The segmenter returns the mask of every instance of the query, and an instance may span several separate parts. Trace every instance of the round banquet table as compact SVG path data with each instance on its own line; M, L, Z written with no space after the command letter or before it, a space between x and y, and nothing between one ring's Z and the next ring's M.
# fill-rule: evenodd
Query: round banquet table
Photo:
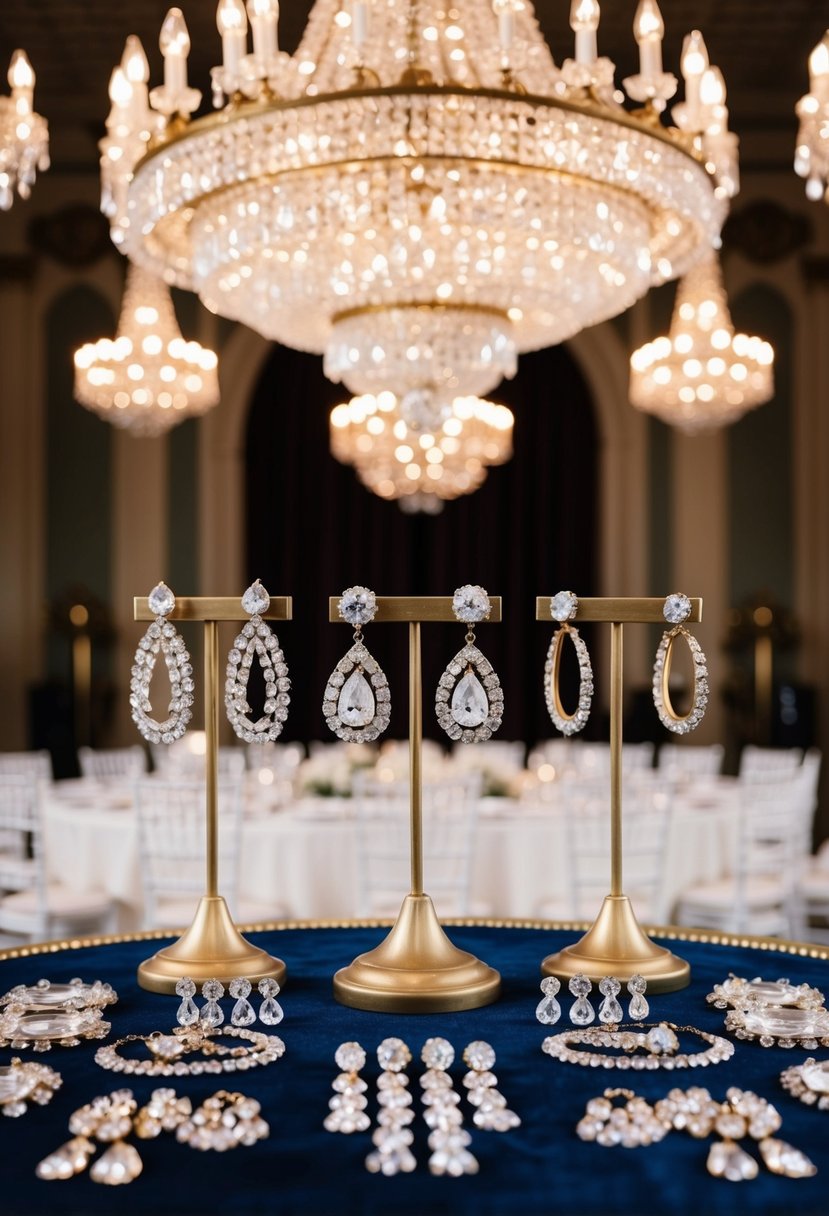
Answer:
M377 924L279 924L249 937L288 962L288 980L281 998L286 1017L277 1030L288 1047L282 1059L266 1067L220 1077L131 1078L102 1070L92 1060L98 1042L43 1053L19 1052L60 1069L64 1083L49 1105L3 1121L0 1187L7 1216L39 1213L206 1214L218 1213L437 1214L638 1214L822 1213L829 1209L829 1113L807 1108L785 1092L777 1080L782 1067L803 1061L807 1052L739 1043L731 1060L699 1070L633 1072L587 1068L552 1060L539 1050L546 1031L534 1018L541 958L577 936L570 928L515 922L456 922L448 929L454 942L501 970L504 994L493 1006L462 1013L415 1015L369 1013L338 1006L331 996L331 974L384 936ZM589 1098L624 1083L653 1102L674 1086L704 1085L720 1100L732 1084L753 1090L775 1103L784 1120L779 1136L807 1153L819 1169L815 1178L794 1180L770 1175L761 1163L757 1180L736 1184L708 1176L705 1164L710 1143L673 1131L659 1145L631 1150L582 1143L573 1130ZM33 1173L38 1160L68 1139L69 1114L98 1095L129 1084L141 1104L157 1086L170 1085L199 1102L224 1084L258 1098L272 1130L269 1139L225 1153L197 1153L167 1133L150 1142L133 1139L145 1165L140 1178L116 1190L92 1182L87 1172L66 1182L42 1182ZM427 1130L420 1115L419 1052L426 1037L446 1036L457 1049L452 1074L459 1089L465 1068L460 1059L465 1043L483 1037L496 1048L498 1085L523 1125L505 1135L477 1130L465 1097L461 1104L481 1171L458 1179L429 1175ZM406 1039L415 1057L410 1068L416 1172L390 1178L369 1174L363 1165L371 1134L333 1135L322 1130L335 1073L334 1050L343 1040L356 1039L367 1049L368 1113L376 1113L376 1045L391 1034ZM651 997L651 1017L718 1032L725 1016L705 1003L705 994L729 973L805 981L829 992L829 953L816 947L662 930L658 936L692 963L692 986L679 993ZM0 991L41 979L102 979L114 985L120 1000L106 1012L113 1025L111 1038L171 1028L178 999L146 993L135 985L135 967L159 945L146 937L20 949L0 954ZM569 995L563 1003L562 1030L568 1023ZM752 1141L742 1142L759 1159Z

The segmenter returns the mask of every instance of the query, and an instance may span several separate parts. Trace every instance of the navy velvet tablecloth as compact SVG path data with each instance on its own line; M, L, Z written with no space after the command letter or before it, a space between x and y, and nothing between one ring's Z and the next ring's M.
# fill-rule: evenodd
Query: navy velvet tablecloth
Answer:
M121 1078L94 1065L95 1043L35 1056L62 1071L64 1085L46 1108L31 1107L21 1119L0 1119L0 1213L128 1213L177 1214L299 1213L494 1214L623 1214L829 1213L829 1113L807 1108L781 1090L780 1069L805 1058L807 1052L739 1044L731 1061L701 1070L641 1073L595 1070L551 1060L539 1050L545 1031L535 1020L541 958L573 940L573 933L532 928L451 927L451 939L502 971L504 995L494 1006L458 1014L420 1015L374 1014L337 1006L330 993L333 972L382 939L383 930L363 928L290 928L249 936L287 962L289 975L281 1000L286 1016L278 1031L288 1045L284 1058L268 1067L220 1078ZM417 1059L424 1039L435 1034L448 1038L456 1048L455 1080L460 1086L462 1049L471 1039L486 1038L495 1047L500 1088L523 1121L521 1128L503 1135L475 1130L465 1098L463 1104L481 1172L459 1179L431 1176L417 1080L421 1065L411 1065L417 1171L391 1178L368 1174L362 1162L370 1148L369 1134L347 1136L327 1134L322 1128L335 1072L333 1053L342 1040L358 1039L368 1051L369 1113L375 1113L376 1044L389 1034L405 1038ZM736 1184L710 1178L704 1166L710 1142L672 1132L661 1144L629 1151L580 1142L573 1131L588 1098L615 1084L628 1084L653 1101L674 1085L704 1084L720 1099L730 1084L752 1089L776 1103L783 1117L781 1136L806 1152L819 1167L817 1177L801 1180L776 1178L761 1167L757 1180ZM114 1189L92 1183L87 1173L67 1182L42 1182L33 1173L38 1160L66 1140L69 1113L95 1096L129 1083L142 1103L155 1086L170 1084L200 1101L224 1083L257 1097L271 1126L270 1139L223 1154L196 1152L166 1134L154 1141L136 1141L145 1169L134 1183ZM109 1011L115 1036L171 1028L178 999L145 993L136 986L135 969L158 943L131 942L0 962L0 990L39 979L105 979L118 990L120 1001ZM829 962L756 949L679 942L671 947L692 963L692 986L679 993L651 997L651 1016L718 1031L724 1014L705 1005L705 994L729 973L810 982L829 994ZM559 1029L567 1026L568 995Z

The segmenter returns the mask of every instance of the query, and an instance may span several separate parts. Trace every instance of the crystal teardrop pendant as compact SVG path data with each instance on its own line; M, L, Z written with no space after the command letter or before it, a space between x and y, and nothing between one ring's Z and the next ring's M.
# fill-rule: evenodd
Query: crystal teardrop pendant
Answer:
M271 600L261 582L257 579L247 590L242 598L242 608L253 615L242 628L229 653L226 672L225 699L227 717L237 737L248 743L263 743L275 741L281 733L288 714L290 682L288 669L277 636L263 620L260 614L267 611ZM247 700L247 688L254 659L258 659L265 682L265 698L262 716L255 721L250 718L251 708Z
M473 743L488 739L502 726L503 694L499 679L492 666L479 649L471 643L465 646L450 662L440 678L436 694L435 708L439 724L451 739L465 743Z
M199 1021L199 1010L192 998L188 996L183 998L178 1008L176 1016L177 1023L182 1026L187 1026L192 1025Z
M375 740L388 728L390 715L390 695L386 675L359 638L337 665L329 678L324 694L323 711L328 726L338 738L350 742L370 742Z
M140 734L149 742L170 744L182 737L192 716L194 684L190 657L183 640L166 617L175 605L175 599L169 588L162 582L155 587L148 598L149 607L158 617L149 627L139 643L131 671L130 696L131 715ZM152 706L149 699L149 689L159 652L164 655L171 686L171 696L166 719L160 722L152 717Z

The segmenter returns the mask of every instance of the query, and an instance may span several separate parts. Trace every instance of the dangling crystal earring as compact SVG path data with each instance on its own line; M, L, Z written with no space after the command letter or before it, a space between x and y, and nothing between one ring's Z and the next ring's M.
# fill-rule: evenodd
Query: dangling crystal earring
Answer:
M657 649L653 678L653 699L660 720L665 727L674 733L685 734L696 728L704 715L709 693L707 661L699 643L682 624L690 614L692 606L689 598L682 593L673 593L666 598L663 611L666 621L675 626L664 633ZM680 716L675 711L670 698L669 685L673 645L678 636L684 637L690 649L694 671L694 683L692 704L687 714Z
M258 578L245 592L241 601L244 611L251 615L251 620L245 624L236 638L228 656L225 702L227 718L238 738L248 743L263 743L275 741L281 733L288 713L290 681L287 666L276 635L262 619L261 614L267 611L270 601L268 593ZM248 716L251 711L247 698L247 687L254 656L258 656L265 682L264 715L254 723Z
M571 1007L569 1016L572 1023L582 1026L588 1025L594 1021L595 1013L591 1004L587 998L592 989L592 983L584 974L579 973L570 980L568 985L570 993L577 998Z
M649 1005L644 995L647 987L646 979L638 974L634 974L628 982L627 988L631 997L628 1010L628 1016L631 1021L642 1021L649 1016Z
M604 998L600 1004L598 1014L599 1019L602 1023L618 1025L623 1019L623 1011L617 997L621 989L621 982L613 976L604 976L599 983L599 990Z
M235 1026L247 1026L252 1024L256 1018L255 1010L247 999L251 991L251 982L245 978L236 978L229 984L229 992L232 997L237 998L230 1017L231 1024Z
M200 1020L203 1025L212 1028L220 1026L224 1021L224 1014L219 1004L219 1000L224 996L225 990L223 984L214 978L205 982L202 987L202 996L207 1000L200 1013Z
M355 628L353 646L339 662L329 678L324 694L323 711L328 726L337 737L348 742L370 742L375 740L388 728L390 716L390 696L387 678L362 641L362 628L377 614L375 593L362 586L354 586L343 592L338 605L339 616Z
M284 1014L282 1008L275 999L280 990L280 986L275 979L267 977L258 982L258 991L266 999L262 1001L259 1012L259 1018L265 1025L277 1025L283 1020Z
M175 991L182 999L176 1014L177 1023L182 1026L193 1025L199 1021L199 1010L192 998L196 991L196 985L190 977L183 977L176 982Z
M561 1015L561 1008L557 996L560 989L560 982L556 977L548 976L541 981L540 987L544 996L537 1006L536 1011L536 1017L539 1022L546 1025L556 1024Z
M131 715L141 735L149 742L170 744L182 737L192 716L194 683L190 657L183 640L173 625L165 619L175 606L175 596L164 583L160 582L151 592L148 598L149 609L156 614L156 620L149 626L138 647L131 672L130 695ZM168 717L161 723L151 717L152 707L149 698L149 689L159 651L164 655L171 686L171 698L168 708Z
M589 716L593 692L593 671L587 648L576 627L568 623L576 616L579 601L571 591L561 591L551 598L550 605L551 617L560 623L560 627L554 634L550 644L545 665L545 698L549 714L555 727L567 737L582 730L586 724ZM579 695L578 706L573 714L568 714L562 705L559 688L559 675L562 647L567 636L572 641L579 666Z
M490 616L491 606L487 593L481 586L465 585L454 592L453 611L457 620L467 624L466 645L449 663L438 684L435 706L438 722L451 739L465 743L473 743L489 739L502 725L503 695L499 679L492 666L475 644L474 625Z
M335 1052L335 1062L341 1070L332 1084L335 1094L329 1101L330 1112L323 1122L326 1131L346 1134L365 1131L370 1127L370 1118L365 1112L367 1101L365 1094L368 1084L358 1075L366 1061L365 1051L358 1042L350 1041L340 1045Z

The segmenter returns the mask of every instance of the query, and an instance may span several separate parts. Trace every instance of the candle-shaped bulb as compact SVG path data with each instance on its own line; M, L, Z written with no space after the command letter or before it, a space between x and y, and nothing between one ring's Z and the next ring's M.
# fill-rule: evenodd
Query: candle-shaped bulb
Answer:
M278 54L277 24L279 15L279 0L247 0L247 12L252 27L254 56L260 65L266 65Z
M699 81L709 64L708 54L702 34L698 30L694 30L684 38L681 59L681 70L687 85L690 79Z
M640 0L634 19L633 30L640 51L640 74L651 81L662 74L662 39L664 35L664 23L656 0Z
M13 91L26 90L33 91L35 83L35 73L26 54L22 49L17 49L12 55L8 72L8 82Z
M146 84L149 79L149 64L140 39L135 35L129 35L126 41L120 65L128 81L132 84Z
M159 45L164 58L164 86L169 96L175 99L187 89L187 76L186 61L191 45L188 31L181 9L171 7L164 20L160 34Z
M598 28L600 16L600 9L598 0L572 0L570 14L570 25L575 33L575 58L577 63L588 64L595 62L597 55L597 41L596 32Z
M217 25L219 33L223 36L228 33L247 32L247 18L243 0L220 0L217 12Z
M502 52L506 57L511 49L515 34L515 14L521 5L514 0L492 0L493 11L498 19L499 41Z
M113 106L123 109L127 108L133 96L133 86L123 68L119 66L113 70L110 78L108 91L110 100Z
M702 104L711 107L723 106L726 99L726 91L724 79L722 73L718 67L708 67L703 74L700 83L700 100Z
M361 52L368 35L368 5L367 0L352 0L351 6L351 39L356 51Z
M829 30L827 30L820 42L814 47L809 57L810 90L814 92L825 91L829 76Z

